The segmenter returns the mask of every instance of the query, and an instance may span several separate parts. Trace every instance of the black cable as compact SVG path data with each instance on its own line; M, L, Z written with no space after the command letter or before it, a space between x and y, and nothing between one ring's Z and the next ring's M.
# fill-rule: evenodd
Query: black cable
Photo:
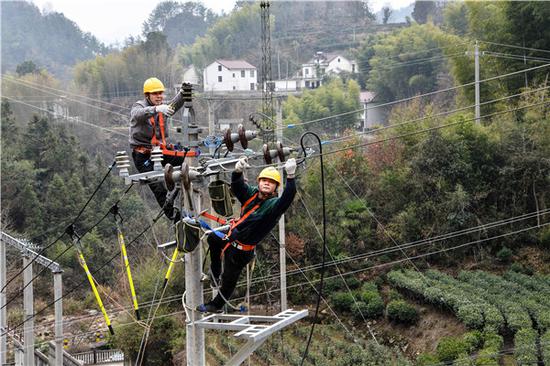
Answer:
M313 334L316 321L317 321L320 304L322 296L323 285L325 270L326 244L326 204L325 197L324 174L322 143L318 135L312 132L305 132L300 139L300 144L305 155L306 153L303 141L305 136L309 134L313 135L317 139L319 147L320 166L321 174L322 207L323 225L323 243L322 260L321 275L317 299L315 313L311 326L310 332L306 346L300 365L301 366L303 365L308 353Z
M56 238L53 242L49 244L39 251L33 259L9 280L7 282L0 291L4 291L11 282L18 276L27 268L35 262L38 257L45 253L45 251L59 241L65 233L64 231L61 235ZM73 220L67 227L74 225L97 192L104 182L109 175L116 163L116 161L113 161L104 177L103 178L78 214Z
M23 286L19 293L9 300L4 306L0 307L0 310L7 306L9 304L23 292L35 279L52 265L56 261L70 249L75 245L71 242L64 250L51 260L49 264L41 269L27 284ZM124 192L122 195L107 212L106 214L93 225L84 231L80 237L81 239L90 232L102 222L109 214L113 213L114 208L117 207L118 209L118 205L122 199L129 191L133 186L133 182ZM70 224L66 229L62 235L67 233L70 228L73 228L71 232L74 232L74 224Z
M54 305L58 301L69 295L88 282L88 278L78 283L73 287L64 293L60 298L53 301L48 304L28 318L22 322L19 323L15 326L10 328L10 330L14 330L22 326L29 320L34 318L45 311L48 308ZM151 229L154 224L163 216L163 210L161 209L151 224L147 227L139 234L135 238L129 242L127 246L129 247L133 244L146 232ZM99 268L90 274L94 275L100 272L104 268L108 265L120 255L121 251L120 250L112 257ZM8 329L4 333L0 334L0 336L4 336L8 333Z

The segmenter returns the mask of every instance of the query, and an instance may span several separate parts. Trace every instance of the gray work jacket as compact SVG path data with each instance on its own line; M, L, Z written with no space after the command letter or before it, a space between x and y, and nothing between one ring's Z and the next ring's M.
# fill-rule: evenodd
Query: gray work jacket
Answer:
M155 106L149 103L148 99L144 99L134 103L132 107L130 115L131 115L129 131L129 141L131 148L142 146L148 148L152 148L151 141L153 134L153 127L150 122L150 118L154 116L155 122L155 130L158 141L162 141L158 120L159 113L155 112ZM165 103L173 106L175 111L178 111L184 104L183 94L180 91L173 99ZM164 116L165 126L165 137L168 137L167 118L168 117Z

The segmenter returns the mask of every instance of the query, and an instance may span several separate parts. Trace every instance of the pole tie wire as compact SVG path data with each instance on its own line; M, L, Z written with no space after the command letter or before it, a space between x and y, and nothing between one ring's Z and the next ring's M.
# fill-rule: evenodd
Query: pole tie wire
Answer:
M131 269L129 261L123 233L121 228L123 223L123 218L119 210L118 203L112 206L110 211L113 215L117 233L117 237L119 245L121 249L121 255L122 263L126 271L128 281L132 300L135 313L137 321L141 320L140 319L139 307L134 284L131 272Z
M112 327L110 319L106 311L96 286L94 280L85 260L83 253L81 239L75 231L74 226L75 225L71 225L66 228L66 233L70 236L77 251L79 263L85 272L91 287L97 303L104 317L107 326L111 334L114 335L114 331Z

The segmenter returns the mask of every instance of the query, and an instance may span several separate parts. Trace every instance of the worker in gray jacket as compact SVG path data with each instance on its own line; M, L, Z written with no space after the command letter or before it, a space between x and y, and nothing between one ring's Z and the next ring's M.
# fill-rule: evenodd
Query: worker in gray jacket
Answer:
M164 101L164 84L158 79L153 77L146 80L143 87L144 99L136 102L131 109L130 129L129 142L132 149L132 157L137 170L141 173L153 170L153 164L150 158L153 147L159 146L163 154L163 167L167 162L174 166L181 165L186 156L191 156L195 152L179 151L165 141L169 131L165 126L166 118L170 117L180 109L186 102L192 102L192 90L190 84L183 83L181 89L173 99L166 103ZM157 201L169 219L179 220L179 213L174 211L172 205L166 203L167 190L162 182L148 184Z

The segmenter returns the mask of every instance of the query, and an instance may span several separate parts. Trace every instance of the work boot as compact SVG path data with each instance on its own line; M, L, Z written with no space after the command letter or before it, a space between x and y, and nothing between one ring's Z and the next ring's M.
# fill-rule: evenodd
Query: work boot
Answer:
M223 311L223 309L222 308L218 308L212 304L210 303L205 303L207 304L202 304L196 307L196 311L203 313L222 313Z

